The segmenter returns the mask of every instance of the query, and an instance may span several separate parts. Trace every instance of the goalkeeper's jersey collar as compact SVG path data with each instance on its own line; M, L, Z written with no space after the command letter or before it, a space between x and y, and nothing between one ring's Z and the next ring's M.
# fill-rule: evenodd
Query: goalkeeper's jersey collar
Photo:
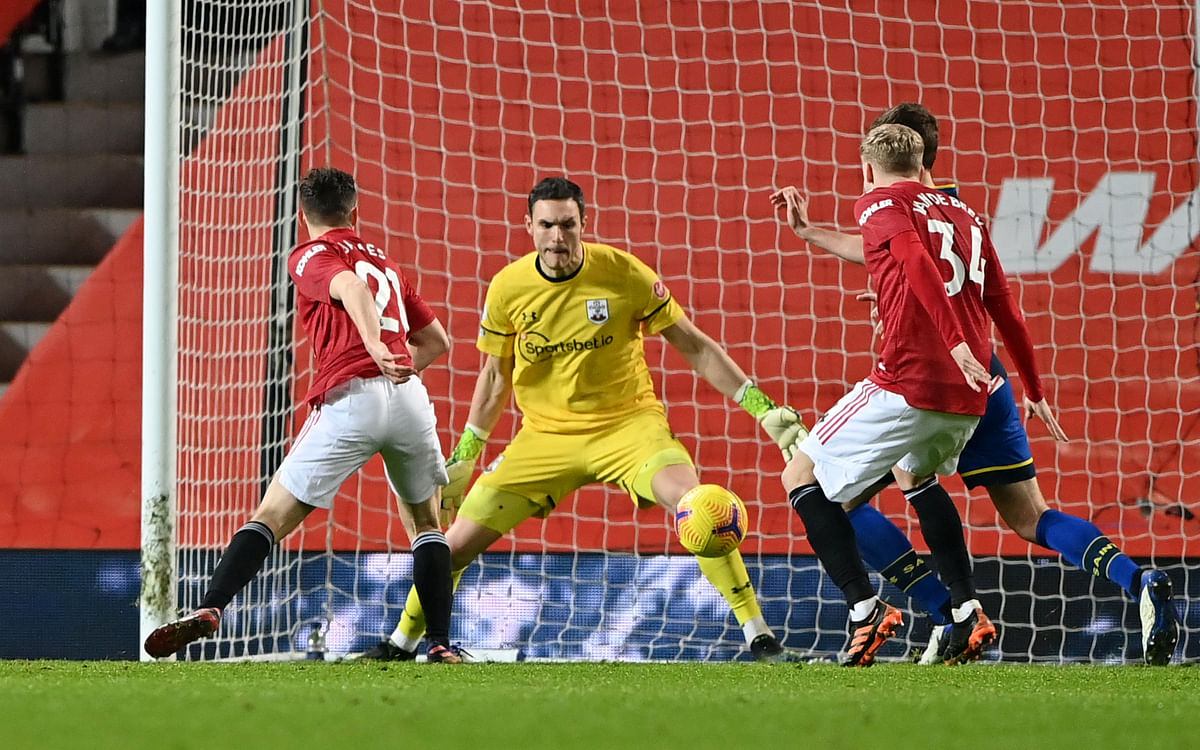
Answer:
M582 271L587 261L587 256L586 243L583 246L583 258L578 268L569 275L562 277L552 277L545 272L540 261L540 254L535 257L534 261L535 269L542 278L552 283L561 283L569 281L577 277Z

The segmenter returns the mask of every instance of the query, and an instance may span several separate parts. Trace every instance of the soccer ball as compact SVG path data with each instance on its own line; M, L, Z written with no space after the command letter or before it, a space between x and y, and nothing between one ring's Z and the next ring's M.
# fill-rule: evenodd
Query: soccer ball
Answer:
M723 556L738 548L747 533L748 515L742 500L732 492L718 485L702 484L685 493L679 502L675 517L676 532L683 547L697 556L713 558Z

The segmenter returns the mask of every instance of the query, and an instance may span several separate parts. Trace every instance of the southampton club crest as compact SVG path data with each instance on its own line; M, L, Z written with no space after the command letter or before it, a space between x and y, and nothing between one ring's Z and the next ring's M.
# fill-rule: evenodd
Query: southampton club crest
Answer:
M586 309L588 320L594 324L600 325L608 321L609 317L608 299L590 299L586 301Z

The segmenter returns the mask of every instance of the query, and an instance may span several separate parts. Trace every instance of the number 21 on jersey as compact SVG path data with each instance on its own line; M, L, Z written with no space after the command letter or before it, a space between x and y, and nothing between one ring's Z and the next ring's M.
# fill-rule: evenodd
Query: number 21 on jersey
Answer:
M928 230L931 235L941 235L940 257L950 263L954 276L945 285L947 296L952 297L960 293L967 279L978 284L982 295L984 280L984 271L985 261L982 257L982 231L976 226L971 225L971 248L969 264L964 266L962 258L953 250L954 228L953 223L932 219L928 220Z
M393 269L381 269L369 262L360 260L355 265L355 272L362 281L370 287L369 278L376 281L375 303L380 319L380 326L382 330L393 332L409 332L400 279ZM385 313L394 295L399 317L391 317Z

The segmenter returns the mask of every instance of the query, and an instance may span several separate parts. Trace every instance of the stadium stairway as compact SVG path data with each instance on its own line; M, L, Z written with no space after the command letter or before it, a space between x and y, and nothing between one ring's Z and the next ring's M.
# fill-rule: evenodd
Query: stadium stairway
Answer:
M32 44L25 54L25 93L23 154L0 156L0 396L29 353L72 298L77 288L141 212L142 184L144 53L138 52L110 55L91 50L65 54L62 84L56 84L50 53L40 54ZM62 100L53 102L56 85L62 85Z

